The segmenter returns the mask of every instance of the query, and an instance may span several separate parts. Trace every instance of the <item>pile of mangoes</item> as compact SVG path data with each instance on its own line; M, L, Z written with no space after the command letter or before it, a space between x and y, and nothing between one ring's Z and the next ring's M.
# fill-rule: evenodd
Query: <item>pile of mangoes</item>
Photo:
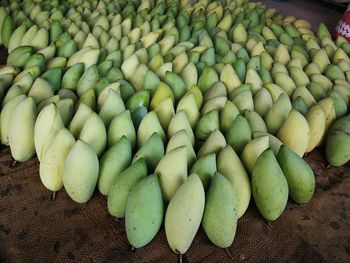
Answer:
M37 1L26 0L22 1L1 1L0 14L0 42L9 52L6 65L0 68L0 98L1 102L0 129L1 144L9 145L14 160L22 162L30 159L36 154L40 164L40 178L45 187L56 193L63 188L75 202L84 203L91 199L96 188L107 198L108 211L113 216L125 219L127 237L133 247L138 248L147 245L158 232L164 220L167 240L174 252L182 254L188 250L201 224L210 241L217 246L227 249L234 240L238 220L247 210L252 195L255 203L262 216L269 221L277 220L285 209L289 195L297 204L305 204L311 199L315 188L315 174L301 157L325 142L327 132L334 121L348 113L350 90L350 46L342 36L334 41L323 23L314 34L309 22L290 16L285 17L262 3L253 3L243 0L199 1L193 4L186 0L103 0ZM331 164L342 165L350 159L348 152L350 121L347 115L332 127L326 149ZM341 157L337 151L338 147L345 148Z

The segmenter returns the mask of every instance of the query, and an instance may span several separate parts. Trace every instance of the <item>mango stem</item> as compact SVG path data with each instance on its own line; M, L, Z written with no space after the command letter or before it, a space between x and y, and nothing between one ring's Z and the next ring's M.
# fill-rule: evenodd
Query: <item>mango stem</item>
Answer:
M225 248L225 250L227 254L230 258L231 260L235 260L234 259L229 250L227 249L229 248Z

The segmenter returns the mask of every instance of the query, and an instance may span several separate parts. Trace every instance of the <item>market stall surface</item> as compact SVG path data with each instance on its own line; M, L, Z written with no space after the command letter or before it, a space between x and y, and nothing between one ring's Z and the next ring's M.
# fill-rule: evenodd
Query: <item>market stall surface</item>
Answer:
M38 172L38 162L36 158L25 163L13 164L9 149L2 147L0 151L0 241L0 262L167 262L175 262L177 257L168 246L163 229L150 244L143 248L132 251L127 241L123 220L117 221L108 214L105 198L97 192L88 204L77 204L70 199L63 189L53 201L52 195L41 183ZM239 220L235 242L229 249L234 262L348 262L350 258L350 167L328 168L319 150L310 154L305 158L315 172L317 183L316 192L311 202L304 206L299 206L290 201L285 211L279 219L271 224L263 220L252 201L247 213ZM206 238L204 231L200 230L188 252L184 258L185 262L228 262L232 260L225 250L217 248Z
M148 246L132 251L127 241L123 220L116 220L108 214L106 198L97 192L87 204L77 204L70 199L63 189L53 201L52 195L42 184L39 177L39 164L36 158L24 163L14 164L9 148L0 146L0 262L175 262L177 257L168 246L163 228ZM350 256L350 170L348 166L337 168L328 168L321 148L305 157L315 173L317 184L315 195L311 202L304 206L298 206L290 200L285 211L279 219L271 224L262 219L252 201L246 214L240 219L234 244L228 249L229 253L212 245L201 228L189 250L183 258L184 262L331 262L350 262ZM266 2L280 10L282 14L294 14L312 21L314 28L323 19L330 28L334 27L342 12L329 11L327 16L323 7L313 3L294 0L280 3L270 1Z

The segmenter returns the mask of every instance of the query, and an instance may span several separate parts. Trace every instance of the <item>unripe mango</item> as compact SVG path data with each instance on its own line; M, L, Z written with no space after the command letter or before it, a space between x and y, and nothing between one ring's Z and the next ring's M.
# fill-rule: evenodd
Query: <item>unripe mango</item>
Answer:
M155 236L159 230L163 221L164 207L159 181L156 175L153 174L141 180L131 191L127 201L125 216L125 227L128 240L131 245L136 248L142 247L148 244Z
M206 200L202 223L203 228L210 241L215 245L222 248L226 248L230 246L234 239L236 231L238 215L237 214L237 199L235 191L231 183L222 175L216 172L213 177L211 184L206 195Z
M327 135L326 142L326 158L332 166L341 166L348 162L350 158L350 135L349 137L350 131L350 114L337 120L330 128Z
M271 149L268 149L261 154L257 161L252 173L251 181L252 189L253 196L257 207L262 216L266 219L270 221L274 221L281 215L285 208L288 200L288 186L287 181Z
M51 191L55 192L60 190L63 186L63 182L62 173L65 159L68 154L70 150L75 144L75 139L71 132L65 128L61 128L53 139L50 145L48 145L47 149L43 155L40 164L40 178L45 187Z
M171 248L175 253L182 254L186 253L192 242L199 228L202 218L204 209L205 195L201 181L197 174L191 174L182 186L175 193L168 206L165 217L165 229L167 240Z
M90 200L94 192L98 177L99 165L98 159L96 154L92 148L86 143L80 140L78 140L70 150L64 163L63 171L62 175L64 187L70 197L76 202L81 203L85 203Z
M314 174L312 170L306 162L286 146L282 145L278 153L277 158L279 164L286 178L288 183L289 193L292 198L296 203L300 204L304 204L308 202L312 198L315 188L315 178Z
M27 98L21 101L15 108L10 118L8 130L8 134L9 144L13 158L17 161L23 162L32 158L35 153L34 138L34 130L35 122L37 115L37 111L36 106L34 101L31 97L27 97Z

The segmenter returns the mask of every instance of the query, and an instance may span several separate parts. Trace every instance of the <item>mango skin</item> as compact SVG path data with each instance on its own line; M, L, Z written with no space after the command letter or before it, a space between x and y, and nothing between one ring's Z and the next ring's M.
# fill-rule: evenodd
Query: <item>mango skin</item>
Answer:
M190 246L197 232L201 222L204 210L205 195L201 180L196 174L191 174L184 183L178 189L168 205L165 217L165 229L167 240L171 248L175 253L184 254Z
M128 198L125 214L125 225L128 241L133 247L138 248L145 246L155 237L161 226L164 214L164 206L159 182L156 174L152 174L141 180L132 190Z
M10 117L9 125L8 130L8 134L9 144L12 156L17 161L22 162L26 161L30 159L34 156L35 152L34 137L34 129L35 123L37 116L37 111L36 106L34 101L31 97L27 97L27 98L18 103Z
M93 149L86 143L80 140L78 140L69 152L65 161L64 164L62 176L63 180L63 184L67 193L75 202L80 203L85 203L90 200L94 192L98 178L99 164L97 156Z
M237 225L238 216L237 211L237 200L235 191L230 181L219 173L215 173L210 186L206 195L206 200L202 223L203 228L207 236L214 245L223 248L229 247L233 242L235 236Z
M113 144L102 156L100 160L100 166L98 182L98 188L100 192L104 195L108 195L108 193L116 177L117 176L130 165L132 154L132 149L130 143L127 138L124 136Z
M326 150L326 158L329 163L333 166L341 166L347 163L350 159L350 114L339 119L332 125L327 134L325 152Z
M282 170L286 178L288 183L289 193L291 197L296 203L300 204L304 204L308 202L312 198L315 188L315 177L313 172L309 165L301 158L286 146L282 145L277 155L277 159Z
M116 177L114 180L114 182L109 191L107 201L108 210L111 215L116 217L121 218L125 217L125 213L127 201L131 190L135 187L142 178L146 177L148 173L146 164L145 160L141 158L130 166Z
M63 186L62 171L64 166L64 162L70 150L74 146L75 142L74 136L66 128L62 128L53 139L51 144L48 147L40 162L40 178L45 187L51 191L59 191Z
M251 179L252 191L253 196L257 207L262 216L267 220L272 221L277 220L284 210L286 206L288 199L288 186L287 181L271 149L268 149L263 152L257 160L256 164L253 170Z

